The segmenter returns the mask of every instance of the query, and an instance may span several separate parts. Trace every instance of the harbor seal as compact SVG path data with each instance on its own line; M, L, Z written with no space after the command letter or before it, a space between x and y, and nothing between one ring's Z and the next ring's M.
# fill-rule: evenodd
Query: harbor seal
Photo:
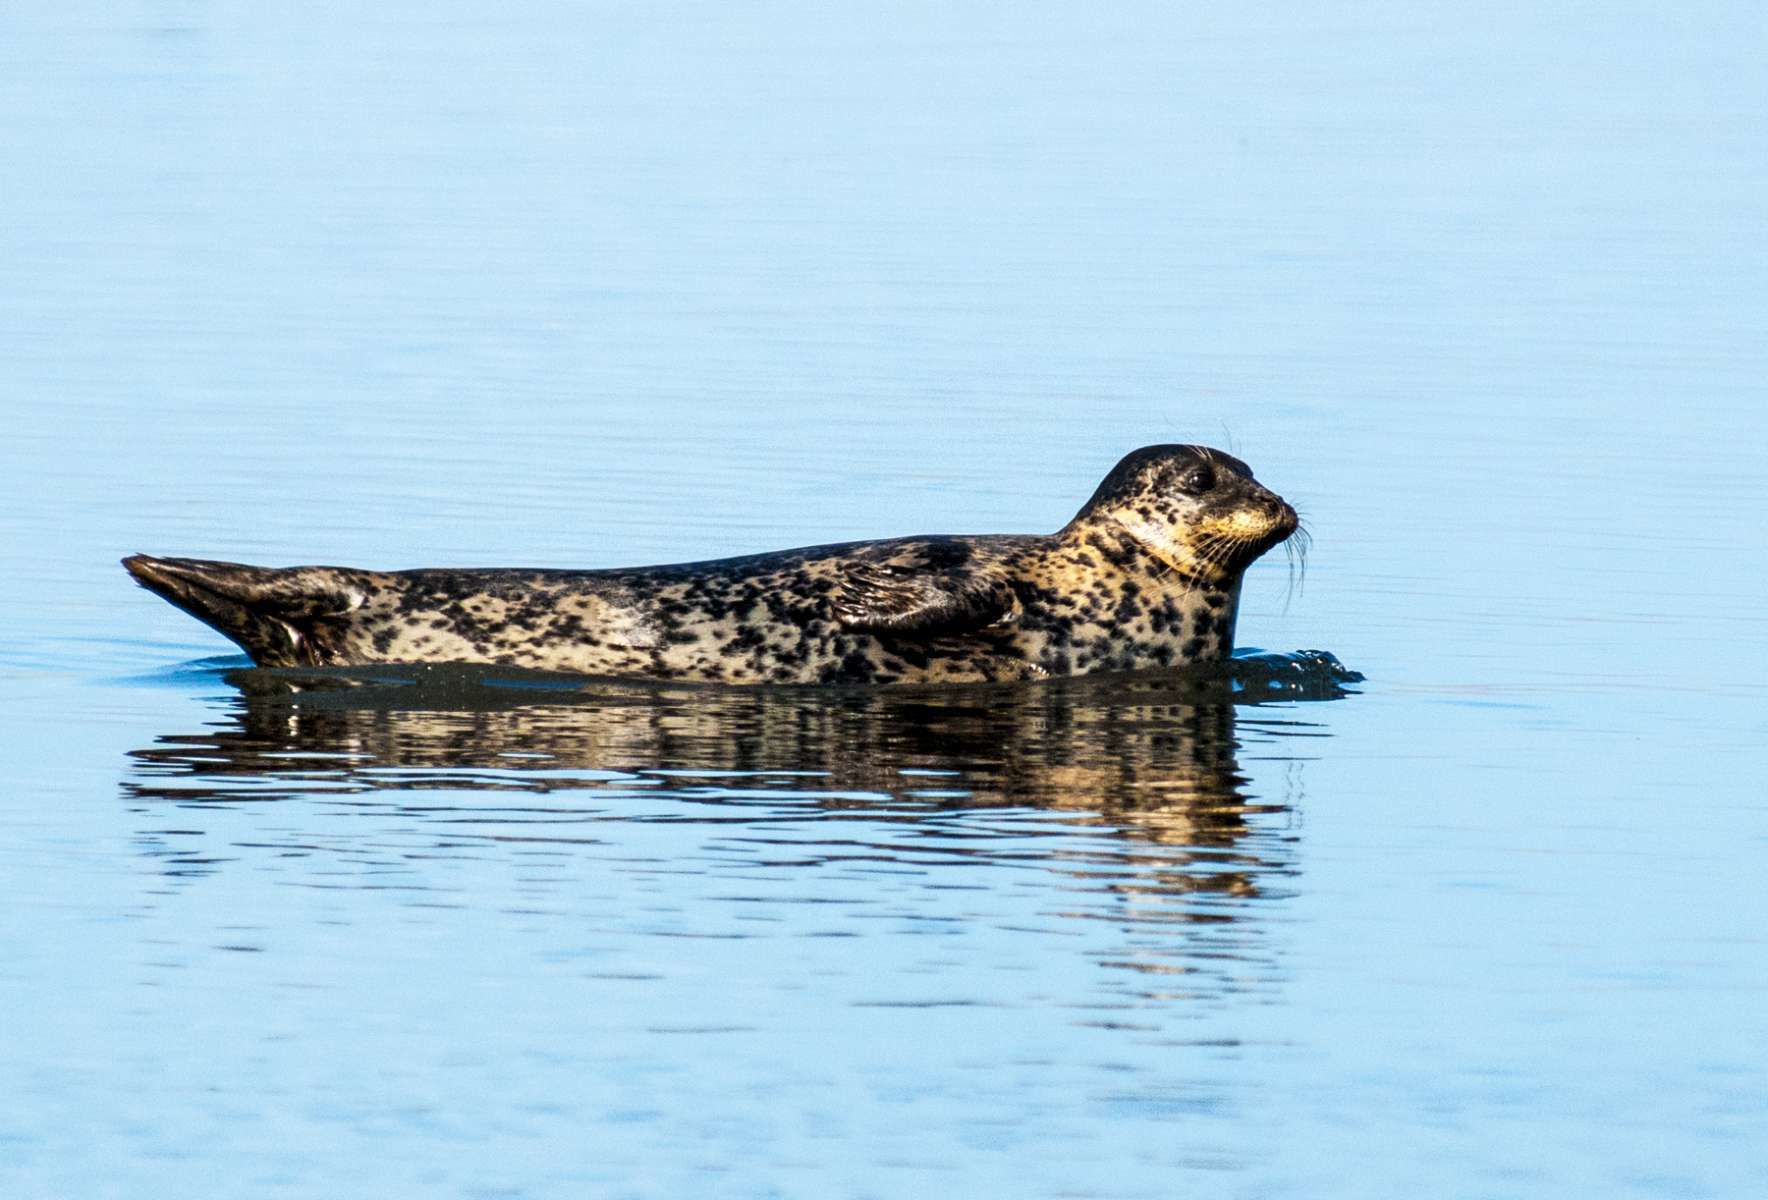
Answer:
M122 561L136 581L237 642L259 666L341 666L444 661L500 664L587 675L733 683L860 684L998 681L1204 664L1231 653L1242 574L1251 561L1295 533L1297 514L1238 458L1198 445L1156 445L1133 451L1114 467L1072 521L1051 535L926 536L820 546L694 563L602 570L432 569L386 572L319 566L281 568L137 555Z

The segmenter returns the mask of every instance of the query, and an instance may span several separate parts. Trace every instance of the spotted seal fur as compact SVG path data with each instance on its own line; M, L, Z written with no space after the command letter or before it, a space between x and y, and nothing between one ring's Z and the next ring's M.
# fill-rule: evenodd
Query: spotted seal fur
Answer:
M319 666L442 661L494 663L590 675L742 683L877 683L1011 680L1212 662L1231 653L1242 573L1251 562L1297 529L1296 512L1235 457L1205 447L1158 444L1123 457L1069 524L1052 535L927 536L819 546L696 563L606 570L432 569L389 572L318 566L283 568L136 555L123 563L138 582L237 642L260 666Z

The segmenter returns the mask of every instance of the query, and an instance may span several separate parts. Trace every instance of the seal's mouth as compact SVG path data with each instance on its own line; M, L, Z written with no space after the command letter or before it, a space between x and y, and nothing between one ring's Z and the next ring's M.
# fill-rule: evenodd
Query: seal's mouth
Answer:
M1205 518L1194 527L1198 556L1224 568L1239 570L1295 534L1300 524L1293 506L1273 495L1222 514Z

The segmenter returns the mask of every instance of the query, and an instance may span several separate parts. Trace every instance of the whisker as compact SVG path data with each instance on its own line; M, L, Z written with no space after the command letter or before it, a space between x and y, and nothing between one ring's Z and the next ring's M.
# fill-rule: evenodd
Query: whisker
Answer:
M1213 567L1220 567L1232 550L1232 541L1222 534L1202 534L1193 547L1193 556L1206 565Z
M1308 553L1311 548L1312 537L1298 515L1296 528L1283 542L1288 566L1288 576L1283 611L1286 615L1294 597L1305 593L1305 579Z

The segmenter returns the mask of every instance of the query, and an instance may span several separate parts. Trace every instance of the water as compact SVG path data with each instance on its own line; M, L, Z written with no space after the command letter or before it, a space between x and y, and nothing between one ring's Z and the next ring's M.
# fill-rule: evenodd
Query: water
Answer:
M0 1184L9 1196L1169 1196L1207 1187L1233 1196L1734 1197L1768 1190L1767 620L1761 612L1767 190L1760 14L1745 4L1084 10L1058 6L765 7L404 4L271 8L143 1L13 6L0 20L0 343L7 436L0 443L0 750ZM1322 647L1368 677L1344 697L1121 680L953 695L782 694L603 686L577 695L443 677L354 689L247 674L218 637L127 583L115 559L136 550L282 564L620 566L911 532L1052 530L1125 449L1172 439L1230 445L1305 513L1317 541L1299 588L1278 556L1250 573L1240 636L1277 652Z

